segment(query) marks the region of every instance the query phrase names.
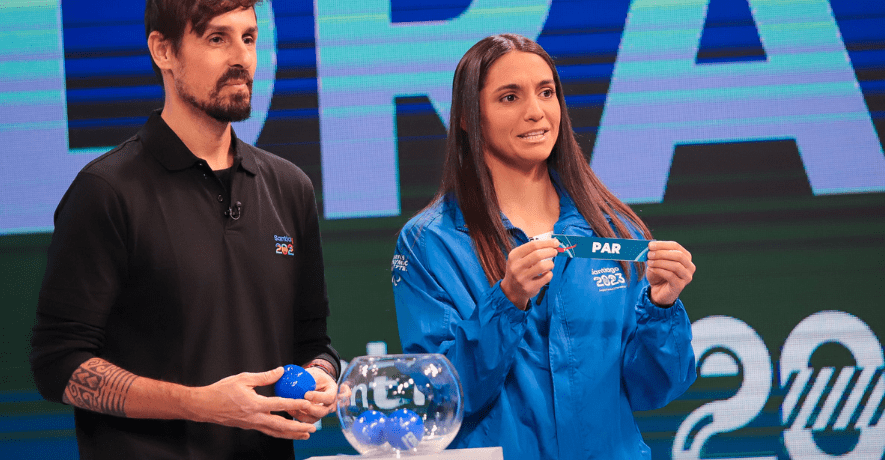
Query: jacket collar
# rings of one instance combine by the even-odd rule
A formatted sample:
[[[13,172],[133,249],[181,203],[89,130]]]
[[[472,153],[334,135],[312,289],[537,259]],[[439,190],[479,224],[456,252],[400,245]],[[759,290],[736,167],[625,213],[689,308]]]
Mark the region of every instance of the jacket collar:
[[[170,171],[175,171],[187,169],[204,162],[190,151],[177,135],[165,122],[160,115],[162,110],[156,110],[150,116],[147,122],[140,130],[138,135],[145,146],[145,150],[151,153],[160,164]],[[237,138],[232,127],[231,132],[231,141],[234,146],[234,163],[253,175],[257,172],[256,162],[253,151],[242,141]]]
[[[469,233],[468,229],[465,222],[462,210],[458,204],[456,196],[454,192],[448,192],[442,199],[442,209],[444,213],[451,213],[454,225],[456,229],[465,233]]]

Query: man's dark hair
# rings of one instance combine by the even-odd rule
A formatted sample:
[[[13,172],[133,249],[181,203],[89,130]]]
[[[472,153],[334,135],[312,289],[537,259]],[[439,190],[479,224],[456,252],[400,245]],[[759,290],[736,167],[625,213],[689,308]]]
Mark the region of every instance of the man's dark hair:
[[[222,14],[241,8],[251,8],[262,0],[147,0],[145,12],[145,29],[147,38],[154,31],[159,32],[165,39],[171,41],[173,52],[178,53],[186,26],[190,24],[194,33],[201,36],[212,19]],[[154,71],[162,83],[162,73],[151,58]]]

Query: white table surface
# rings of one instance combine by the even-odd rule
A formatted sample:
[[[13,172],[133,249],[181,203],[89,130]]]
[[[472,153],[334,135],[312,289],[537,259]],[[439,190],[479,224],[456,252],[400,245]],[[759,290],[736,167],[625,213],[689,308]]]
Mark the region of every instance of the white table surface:
[[[393,459],[424,460],[503,460],[503,452],[501,447],[488,447],[486,448],[454,449],[446,450],[436,454],[416,455],[402,455],[397,458],[394,454],[383,456],[376,456],[342,455],[331,456],[311,457],[306,460],[329,460],[360,459]]]

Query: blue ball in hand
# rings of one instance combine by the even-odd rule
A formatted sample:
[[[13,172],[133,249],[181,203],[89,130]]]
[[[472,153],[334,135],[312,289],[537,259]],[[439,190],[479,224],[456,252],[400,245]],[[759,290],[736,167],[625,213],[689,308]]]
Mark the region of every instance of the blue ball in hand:
[[[424,431],[424,423],[421,417],[414,412],[404,408],[394,411],[388,418],[384,426],[385,439],[393,447],[400,450],[409,450],[416,447],[423,437]]]
[[[275,392],[277,396],[295,399],[303,399],[306,392],[316,390],[316,380],[304,368],[291,364],[284,367],[284,374],[274,385]]]
[[[374,410],[367,410],[362,413],[355,420],[352,426],[352,433],[356,440],[365,445],[380,445],[385,442],[384,429],[387,419],[382,413]]]

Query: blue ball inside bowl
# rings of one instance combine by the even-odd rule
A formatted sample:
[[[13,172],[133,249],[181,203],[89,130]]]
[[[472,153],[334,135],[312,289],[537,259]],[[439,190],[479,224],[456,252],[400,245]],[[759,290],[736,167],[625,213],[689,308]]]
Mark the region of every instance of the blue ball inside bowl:
[[[384,430],[387,419],[382,413],[374,410],[368,410],[363,412],[360,416],[356,418],[352,427],[352,434],[360,443],[368,445],[381,445],[385,443]]]
[[[390,445],[395,448],[401,450],[410,450],[415,448],[423,438],[424,432],[424,423],[421,417],[411,410],[403,408],[395,411],[388,417],[384,427],[385,438]]]

